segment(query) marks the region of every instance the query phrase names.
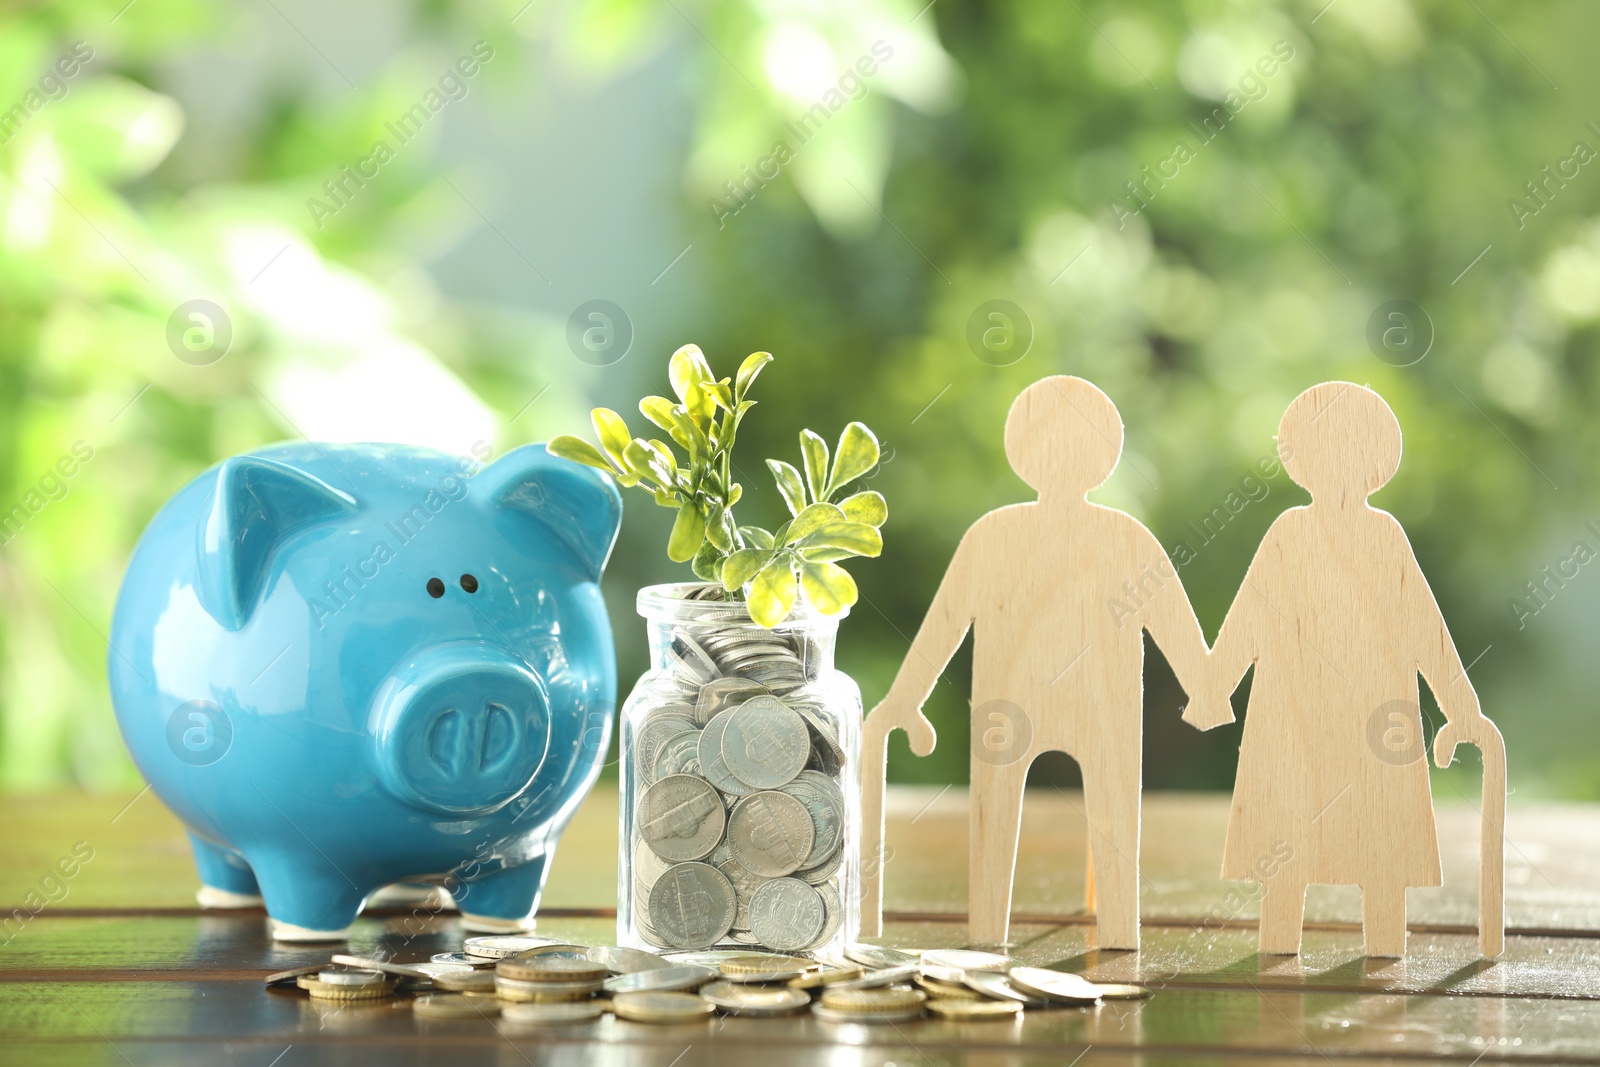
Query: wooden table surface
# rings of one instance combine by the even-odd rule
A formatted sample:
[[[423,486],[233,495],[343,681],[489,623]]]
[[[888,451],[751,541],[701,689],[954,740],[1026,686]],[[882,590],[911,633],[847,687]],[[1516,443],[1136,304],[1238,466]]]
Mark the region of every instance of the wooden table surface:
[[[1410,892],[1410,950],[1402,960],[1368,960],[1360,953],[1359,900],[1351,890],[1312,889],[1304,953],[1298,959],[1256,955],[1253,900],[1246,885],[1217,879],[1228,802],[1220,795],[1146,794],[1142,952],[1099,952],[1082,909],[1084,823],[1078,794],[1044,789],[1027,797],[1013,913],[1014,955],[1028,962],[1151,987],[1151,997],[1088,1009],[1033,1010],[1005,1023],[824,1024],[810,1019],[719,1019],[690,1027],[658,1027],[615,1020],[537,1032],[484,1023],[434,1023],[414,1019],[404,1001],[324,1011],[298,991],[263,988],[264,974],[324,959],[337,948],[273,945],[260,911],[200,912],[193,904],[196,881],[179,825],[151,795],[0,797],[0,897],[11,916],[0,941],[0,1063],[242,1064],[281,1067],[323,1062],[563,1064],[644,1063],[672,1067],[709,1063],[866,1065],[1003,1064],[1371,1063],[1416,1060],[1600,1063],[1600,806],[1511,807],[1507,827],[1507,951],[1493,964],[1478,959],[1475,936],[1476,814],[1467,804],[1440,804],[1445,887]],[[964,945],[966,798],[962,789],[890,790],[885,944],[921,948]],[[615,788],[601,784],[562,839],[539,922],[540,932],[591,945],[615,941]],[[454,918],[385,909],[359,919],[350,951],[383,950],[403,961],[459,947],[462,934]],[[93,853],[70,880],[51,881],[49,872],[75,849]]]

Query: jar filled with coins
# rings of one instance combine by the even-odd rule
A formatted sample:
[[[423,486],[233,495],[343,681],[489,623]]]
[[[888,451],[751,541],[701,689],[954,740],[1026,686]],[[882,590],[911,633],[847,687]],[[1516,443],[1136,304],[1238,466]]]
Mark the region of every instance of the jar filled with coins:
[[[783,623],[770,630],[755,624],[742,601],[723,600],[718,585],[648,586],[638,596],[638,611],[647,620],[652,668],[641,677],[623,707],[620,723],[621,781],[618,942],[659,951],[755,946],[780,952],[837,951],[856,938],[859,925],[859,741],[862,710],[859,689],[832,664],[839,615],[825,616],[800,603]]]

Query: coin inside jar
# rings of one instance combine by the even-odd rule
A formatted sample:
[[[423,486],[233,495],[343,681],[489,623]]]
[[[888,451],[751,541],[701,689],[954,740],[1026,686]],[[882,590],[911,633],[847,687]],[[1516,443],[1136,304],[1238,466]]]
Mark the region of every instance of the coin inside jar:
[[[729,842],[734,859],[749,871],[765,878],[783,877],[799,869],[811,851],[815,833],[811,816],[802,802],[786,793],[768,790],[740,799],[727,821]]]
[[[756,789],[774,789],[793,780],[804,767],[811,753],[810,739],[804,719],[775,696],[759,695],[750,698],[735,709],[724,731],[722,743],[722,754],[730,773]]]
[[[761,943],[778,950],[793,950],[807,948],[817,941],[824,928],[826,916],[822,898],[812,886],[795,878],[775,878],[762,884],[753,895],[749,909],[752,932]]]
[[[662,859],[679,862],[700,860],[711,854],[722,838],[726,822],[725,810],[714,788],[703,779],[685,773],[660,779],[646,789],[639,800],[637,816],[641,837]]]
[[[731,927],[736,907],[734,887],[721,872],[706,863],[686,862],[673,867],[660,877],[650,891],[649,912],[652,925],[672,947],[687,949],[707,948],[727,934]]]

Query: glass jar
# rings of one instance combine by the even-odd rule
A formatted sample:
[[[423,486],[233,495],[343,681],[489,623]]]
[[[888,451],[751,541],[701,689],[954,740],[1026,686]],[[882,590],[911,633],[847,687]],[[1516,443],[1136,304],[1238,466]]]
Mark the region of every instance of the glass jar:
[[[647,587],[638,594],[638,611],[647,621],[652,668],[640,678],[623,706],[620,721],[620,819],[618,943],[661,951],[748,947],[783,952],[837,951],[859,936],[859,778],[861,698],[855,682],[832,666],[839,616],[824,616],[801,603],[784,623],[769,631],[752,621],[743,602],[722,600],[718,585],[683,584]]]

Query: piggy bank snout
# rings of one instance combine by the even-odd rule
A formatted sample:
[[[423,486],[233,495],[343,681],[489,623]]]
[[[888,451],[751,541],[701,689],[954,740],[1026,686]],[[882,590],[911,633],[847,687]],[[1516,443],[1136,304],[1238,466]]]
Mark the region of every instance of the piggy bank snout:
[[[436,648],[406,661],[380,688],[372,707],[372,734],[379,777],[387,790],[409,804],[437,812],[458,815],[484,815],[505,805],[527,789],[547,755],[550,733],[550,708],[545,683],[527,664],[492,646],[471,645]]]

